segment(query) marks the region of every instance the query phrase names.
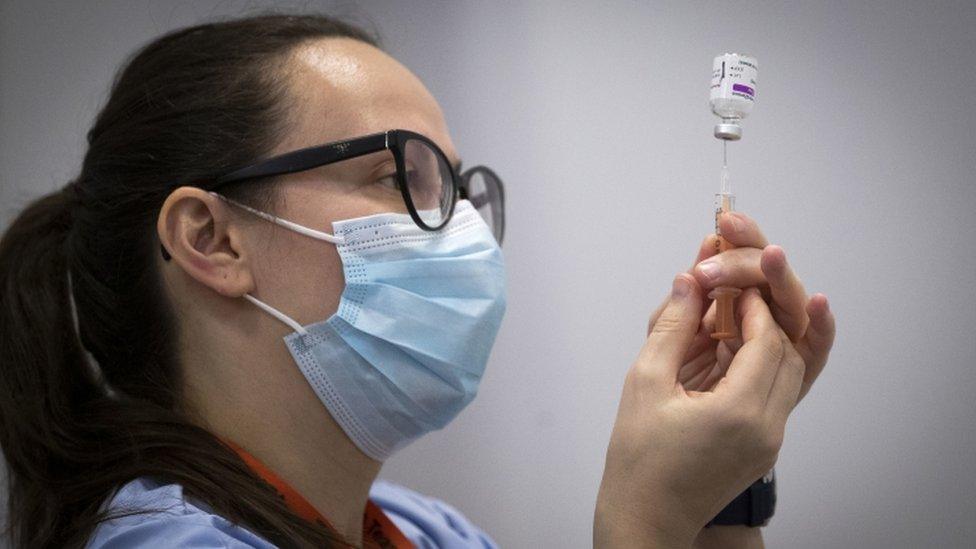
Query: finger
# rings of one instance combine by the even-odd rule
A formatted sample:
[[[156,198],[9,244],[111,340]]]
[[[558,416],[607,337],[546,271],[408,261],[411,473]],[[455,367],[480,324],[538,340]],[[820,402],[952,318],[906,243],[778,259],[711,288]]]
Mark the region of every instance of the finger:
[[[711,336],[713,329],[706,326],[703,321],[699,323],[699,328],[687,351],[684,362],[689,362],[699,355],[715,347],[716,341]]]
[[[740,337],[722,340],[722,342],[732,356],[743,346],[743,342],[740,335]]]
[[[674,280],[670,300],[655,323],[638,357],[635,367],[639,373],[646,375],[654,383],[664,387],[674,387],[687,350],[698,330],[702,305],[701,290],[692,276],[682,272]]]
[[[716,361],[716,355],[714,349],[706,349],[705,351],[697,355],[691,360],[684,363],[681,368],[678,377],[678,382],[682,384],[686,390],[698,390],[702,383],[714,366]]]
[[[784,423],[798,402],[804,378],[805,363],[783,332],[782,337],[784,353],[784,357],[777,370],[776,376],[767,399],[766,411],[776,423]]]
[[[651,315],[649,319],[646,331],[646,335],[649,336],[655,323],[657,322],[657,320],[670,301],[671,297],[670,291],[661,303],[655,310]]]
[[[809,316],[806,310],[807,297],[803,284],[787,262],[784,250],[780,246],[771,245],[762,250],[760,264],[762,272],[769,285],[772,298],[771,308],[773,316],[783,330],[792,341],[796,341],[803,336],[809,323]]]
[[[715,363],[708,376],[700,383],[699,391],[707,391],[712,390],[717,383],[724,377],[734,355],[725,344],[725,340],[717,346],[715,354]]]
[[[797,340],[804,334],[809,321],[805,308],[807,301],[806,293],[802,283],[786,261],[785,254],[781,247],[771,245],[762,250],[751,248],[742,248],[732,249],[710,258],[696,266],[694,275],[705,290],[717,287],[737,287],[760,286],[771,298],[771,310],[774,317],[793,342]]]
[[[713,301],[708,304],[708,308],[703,317],[701,330],[705,332],[714,343],[715,340],[711,338],[711,334],[715,332],[715,328],[717,312],[717,304]]]
[[[810,318],[810,323],[805,335],[797,344],[796,348],[806,365],[803,385],[799,398],[802,399],[809,391],[812,385],[825,367],[835,336],[835,318],[829,307],[827,296],[818,293],[812,296],[807,306],[807,312]]]
[[[762,285],[766,283],[766,279],[761,267],[762,250],[750,247],[727,250],[696,265],[693,273],[701,286],[707,290],[718,287],[732,287],[743,288]]]
[[[702,261],[716,254],[717,250],[716,242],[717,236],[712,234],[705,237],[701,243],[694,262],[692,263],[687,272],[692,275],[696,265]],[[651,328],[669,301],[670,293],[655,310],[650,316],[646,334],[650,334]]]
[[[719,227],[723,237],[736,247],[751,247],[761,249],[768,245],[768,241],[759,228],[758,224],[749,216],[741,212],[728,212],[719,216]]]
[[[691,273],[695,266],[702,261],[717,254],[718,250],[717,235],[713,234],[708,234],[703,240],[698,251],[695,261],[692,264],[688,272]]]
[[[726,373],[726,385],[736,398],[746,396],[763,404],[768,396],[784,353],[781,330],[772,317],[768,307],[755,288],[747,288],[738,299],[737,313],[740,317],[741,335],[744,343],[733,358]]]

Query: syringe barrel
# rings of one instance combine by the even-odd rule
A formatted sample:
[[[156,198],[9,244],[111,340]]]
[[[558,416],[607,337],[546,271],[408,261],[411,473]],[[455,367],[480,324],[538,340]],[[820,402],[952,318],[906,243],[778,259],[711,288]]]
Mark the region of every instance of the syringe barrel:
[[[720,253],[734,247],[723,237],[719,223],[719,218],[720,214],[734,211],[735,196],[730,193],[715,193],[715,233],[718,237],[716,245],[716,253]]]
[[[734,300],[741,292],[740,288],[730,287],[717,287],[708,294],[709,298],[714,299],[716,308],[715,327],[711,337],[719,340],[736,338],[739,334],[735,323],[734,310]],[[716,245],[716,254],[735,248],[732,244],[722,236],[719,221],[720,214],[734,211],[735,196],[730,193],[716,193],[715,198],[715,232],[717,236]]]

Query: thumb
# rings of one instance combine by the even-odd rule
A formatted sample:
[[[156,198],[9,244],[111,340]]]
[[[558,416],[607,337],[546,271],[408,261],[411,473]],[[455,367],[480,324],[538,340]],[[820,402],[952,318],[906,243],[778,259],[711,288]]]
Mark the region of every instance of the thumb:
[[[714,234],[709,234],[701,243],[695,260],[687,271],[689,274],[693,274],[698,263],[716,254],[717,245],[716,240],[717,236]],[[647,334],[649,335],[654,324],[670,300],[668,295],[664,300],[655,310],[650,317],[647,327]]]
[[[694,277],[686,273],[680,273],[674,280],[671,295],[663,310],[654,323],[635,364],[637,373],[651,380],[653,384],[671,388],[677,381],[677,377],[687,350],[698,330],[702,309],[701,289]]]

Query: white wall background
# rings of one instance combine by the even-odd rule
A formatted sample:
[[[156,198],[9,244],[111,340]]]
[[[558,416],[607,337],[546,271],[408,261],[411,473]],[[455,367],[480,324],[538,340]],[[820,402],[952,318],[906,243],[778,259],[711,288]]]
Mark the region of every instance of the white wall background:
[[[489,163],[507,181],[509,222],[505,249],[510,279],[510,307],[479,398],[454,424],[405,450],[385,467],[383,475],[452,502],[507,547],[587,547],[590,543],[591,515],[623,376],[641,344],[647,316],[666,292],[673,274],[687,267],[710,224],[721,154],[706,100],[712,56],[725,51],[749,52],[760,61],[759,101],[742,140],[729,148],[739,208],[758,218],[771,240],[782,245],[810,291],[826,292],[839,321],[838,341],[827,371],[793,417],[779,464],[779,510],[766,535],[771,547],[969,547],[976,536],[976,372],[975,183],[976,4],[969,2],[370,2],[299,2],[297,8],[335,13],[377,26],[390,52],[418,73],[441,102],[466,164]],[[85,133],[119,63],[138,45],[174,27],[272,5],[268,2],[210,1],[0,2],[0,227],[28,200],[64,184],[80,167]]]

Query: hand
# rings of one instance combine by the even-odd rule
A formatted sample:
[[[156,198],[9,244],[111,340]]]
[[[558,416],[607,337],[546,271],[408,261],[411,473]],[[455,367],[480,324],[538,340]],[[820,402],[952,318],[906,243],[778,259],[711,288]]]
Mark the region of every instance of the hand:
[[[607,454],[606,464],[597,502],[594,526],[594,547],[689,547],[704,524],[735,496],[772,467],[782,442],[786,419],[798,400],[804,377],[805,362],[775,320],[757,288],[747,288],[737,300],[737,314],[743,341],[723,376],[706,392],[685,389],[678,376],[702,323],[704,292],[693,276],[681,274],[675,279],[669,300],[657,318],[638,357],[628,373]]]
[[[741,288],[758,287],[769,306],[773,317],[792,341],[806,364],[805,375],[800,399],[806,395],[826,364],[835,334],[835,321],[824,294],[816,294],[808,299],[802,283],[788,264],[783,249],[778,246],[770,245],[754,220],[739,211],[721,215],[719,221],[723,236],[737,248],[716,255],[716,235],[710,235],[702,242],[695,261],[688,273],[694,275],[702,287],[705,295],[714,287],[729,286]],[[736,350],[742,343],[741,337],[716,343],[709,335],[714,331],[715,307],[711,306],[706,310],[700,330],[689,349],[679,377],[686,390],[706,390],[717,382],[725,373]],[[648,332],[667,302],[666,298],[650,319]],[[706,274],[708,264],[718,267],[713,275]]]

